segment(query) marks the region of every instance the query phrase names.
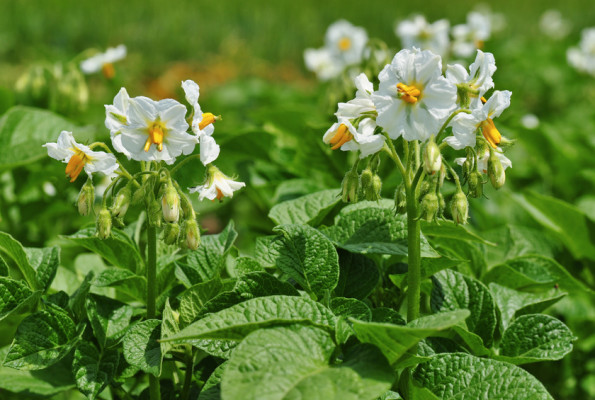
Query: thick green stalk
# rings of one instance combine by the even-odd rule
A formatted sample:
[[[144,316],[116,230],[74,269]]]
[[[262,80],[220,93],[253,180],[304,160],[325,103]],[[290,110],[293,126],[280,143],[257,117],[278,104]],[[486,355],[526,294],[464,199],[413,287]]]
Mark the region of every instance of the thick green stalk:
[[[147,228],[147,241],[148,245],[147,258],[147,303],[146,301],[147,310],[146,315],[147,319],[152,319],[156,317],[156,235],[156,228],[148,223]],[[160,400],[160,396],[159,379],[153,375],[149,373],[149,384],[150,400]]]
[[[420,309],[421,267],[420,242],[420,222],[418,218],[418,203],[416,193],[417,188],[413,186],[406,191],[407,199],[407,212],[408,246],[408,280],[407,303],[407,321],[409,322],[418,318]]]

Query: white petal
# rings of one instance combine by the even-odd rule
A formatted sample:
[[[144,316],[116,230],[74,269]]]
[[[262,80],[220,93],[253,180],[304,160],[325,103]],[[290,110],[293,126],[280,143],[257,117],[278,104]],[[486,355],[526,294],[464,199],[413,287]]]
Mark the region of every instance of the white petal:
[[[484,106],[488,110],[488,114],[489,118],[495,118],[501,115],[504,110],[509,107],[510,103],[510,99],[512,94],[510,91],[495,91],[492,95],[488,100]]]
[[[191,80],[186,80],[181,83],[183,89],[185,93],[185,97],[189,104],[194,107],[194,106],[198,101],[200,93],[198,84]]]
[[[200,157],[201,161],[205,166],[211,163],[216,160],[220,152],[220,147],[211,136],[204,135],[200,139]]]

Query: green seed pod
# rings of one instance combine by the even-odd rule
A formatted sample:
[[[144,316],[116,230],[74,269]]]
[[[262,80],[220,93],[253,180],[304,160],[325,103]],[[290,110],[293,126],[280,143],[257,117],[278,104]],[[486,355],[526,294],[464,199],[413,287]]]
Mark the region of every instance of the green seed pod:
[[[352,171],[347,172],[342,182],[342,198],[343,202],[353,202],[353,203],[357,202],[358,198],[359,180],[359,176],[356,171],[350,170]]]
[[[88,215],[93,208],[94,201],[95,197],[95,192],[93,184],[91,179],[87,179],[86,183],[82,187],[79,193],[77,204],[79,214],[84,216]]]
[[[131,202],[131,191],[129,185],[126,185],[118,192],[112,206],[111,210],[114,217],[120,218],[124,217],[128,209]]]
[[[439,147],[436,143],[433,136],[431,136],[426,145],[424,149],[423,158],[423,164],[424,170],[427,175],[431,176],[440,170],[442,164],[441,161],[441,155]]]
[[[455,193],[452,199],[451,204],[451,212],[453,220],[456,224],[466,224],[468,216],[468,209],[469,205],[468,203],[467,196],[460,190]]]
[[[504,185],[505,181],[505,172],[500,160],[497,155],[496,152],[492,151],[488,160],[488,174],[492,185],[495,189],[499,189]]]
[[[431,191],[422,197],[421,206],[421,217],[428,222],[435,220],[439,207],[439,201],[437,196],[435,192]]]
[[[395,192],[395,205],[397,213],[401,214],[405,214],[407,212],[406,191],[405,187],[402,183],[397,189]]]
[[[467,183],[469,190],[469,196],[473,198],[480,198],[483,194],[483,182],[481,174],[477,170],[470,173]]]
[[[112,222],[112,217],[110,211],[104,207],[100,212],[97,219],[97,236],[101,239],[106,239],[110,236],[111,232]]]
[[[176,223],[167,223],[169,224],[165,224],[165,227],[163,233],[163,241],[167,244],[169,245],[174,244],[177,242],[180,232],[180,226]]]

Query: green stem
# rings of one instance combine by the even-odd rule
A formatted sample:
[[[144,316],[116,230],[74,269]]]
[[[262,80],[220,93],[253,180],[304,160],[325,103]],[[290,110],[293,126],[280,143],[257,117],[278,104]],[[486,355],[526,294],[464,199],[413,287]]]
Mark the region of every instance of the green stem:
[[[186,367],[183,388],[181,393],[180,400],[188,400],[189,397],[192,380],[194,361],[194,352],[189,345],[186,349]]]
[[[417,217],[418,211],[418,202],[416,193],[417,188],[413,186],[406,190],[407,200],[407,219],[408,241],[408,280],[407,303],[407,321],[409,322],[418,318],[420,309],[421,277],[420,232],[420,222]]]
[[[471,111],[466,109],[461,109],[454,111],[447,119],[442,126],[440,130],[435,137],[436,137],[436,143],[440,143],[440,136],[445,130],[448,125],[455,116],[460,113],[464,113],[471,114]]]
[[[386,145],[385,150],[391,158],[395,163],[399,169],[403,178],[403,182],[407,188],[409,185],[409,180],[407,175],[406,170],[397,152],[391,139],[387,133],[383,133],[386,138]]]
[[[146,305],[147,309],[146,314],[147,319],[152,319],[156,317],[156,235],[156,228],[147,223],[147,241],[148,245],[147,266],[147,298]],[[160,400],[160,396],[159,379],[153,375],[149,373],[149,382],[150,400]]]
[[[189,161],[193,159],[201,157],[200,156],[200,154],[194,154],[196,155],[192,155],[185,158],[171,169],[170,171],[170,175],[174,175],[178,170],[178,169]]]

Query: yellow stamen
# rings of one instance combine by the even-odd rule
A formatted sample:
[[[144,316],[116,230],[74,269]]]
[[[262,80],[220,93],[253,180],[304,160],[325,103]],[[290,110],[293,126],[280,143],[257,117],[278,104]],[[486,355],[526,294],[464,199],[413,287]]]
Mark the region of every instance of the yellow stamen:
[[[144,151],[148,152],[152,144],[156,144],[158,150],[160,153],[163,149],[163,142],[165,134],[165,126],[160,122],[158,121],[153,123],[153,124],[148,130],[148,138],[144,146]]]
[[[488,102],[487,101],[486,98],[482,96],[481,98],[481,102],[484,104]]]
[[[333,145],[330,149],[335,150],[339,148],[344,144],[348,142],[353,139],[353,135],[349,131],[346,125],[341,124],[337,130],[335,134],[329,141],[330,144]]]
[[[217,194],[216,198],[220,201],[222,201],[222,200],[224,196],[224,195],[219,188],[216,188]]]
[[[475,44],[476,48],[481,50],[482,49],[484,48],[484,41],[480,40],[476,40]]]
[[[203,113],[201,122],[199,124],[199,129],[202,130],[207,126],[213,123],[214,123],[217,118],[211,113]]]
[[[481,127],[483,135],[488,142],[493,148],[497,148],[497,146],[501,141],[501,134],[497,129],[492,119],[488,118],[486,121],[482,122]]]
[[[74,148],[75,154],[72,155],[66,167],[65,171],[66,175],[70,178],[70,182],[74,182],[78,177],[87,162],[91,161],[91,158],[82,151],[77,148]]]
[[[412,104],[416,103],[419,99],[421,92],[417,87],[413,85],[409,86],[402,83],[398,83],[397,88],[400,98],[404,101],[408,103]]]
[[[346,51],[350,49],[351,47],[351,41],[349,38],[345,37],[344,37],[340,39],[338,43],[338,46],[341,51]]]
[[[102,69],[101,69],[104,76],[108,79],[112,79],[115,75],[115,69],[112,63],[106,63],[102,65]]]

